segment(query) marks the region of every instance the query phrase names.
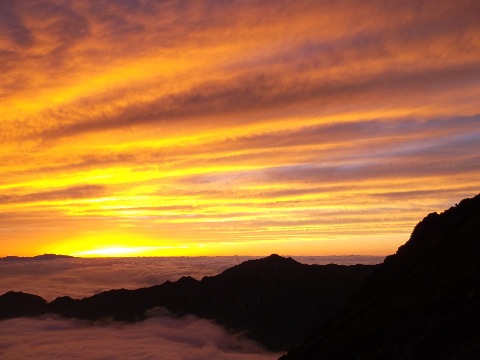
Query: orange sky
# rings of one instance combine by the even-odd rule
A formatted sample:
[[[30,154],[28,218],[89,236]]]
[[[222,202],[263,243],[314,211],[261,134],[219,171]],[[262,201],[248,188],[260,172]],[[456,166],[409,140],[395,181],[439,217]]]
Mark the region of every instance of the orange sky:
[[[126,255],[266,255],[272,253],[296,255],[389,254],[407,240],[415,224],[429,212],[445,210],[463,198],[480,193],[480,4],[477,0],[393,1],[328,0],[324,1],[256,0],[228,1],[60,1],[5,0],[0,2],[0,256],[52,252],[87,256]]]

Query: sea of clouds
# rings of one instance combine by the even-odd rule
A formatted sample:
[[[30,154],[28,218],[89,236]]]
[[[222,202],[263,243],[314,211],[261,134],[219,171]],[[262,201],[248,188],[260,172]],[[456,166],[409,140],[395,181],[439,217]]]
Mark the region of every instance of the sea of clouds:
[[[0,261],[0,295],[11,290],[24,292],[38,295],[49,301],[61,296],[69,296],[73,298],[83,298],[107,290],[120,288],[133,289],[161,284],[167,280],[175,281],[184,276],[191,276],[199,280],[205,276],[217,275],[224,270],[247,260],[255,259],[255,257],[233,256],[222,256],[218,257],[143,257],[121,258],[73,258],[49,260],[37,260],[27,259],[11,261]],[[362,264],[376,264],[382,262],[385,257],[371,256],[312,256],[308,257],[294,257],[297,261],[307,264],[325,264],[334,263],[343,265]]]
[[[259,345],[237,333],[233,333],[212,322],[191,316],[175,319],[152,311],[152,317],[145,321],[133,324],[128,324],[106,320],[94,323],[75,319],[66,319],[53,315],[34,318],[20,318],[0,321],[0,359],[5,360],[29,359],[42,360],[50,359],[103,360],[117,359],[206,360],[258,360],[277,359],[281,354],[268,352]],[[66,295],[79,298],[113,288],[136,288],[160,284],[167,280],[174,281],[187,274],[200,280],[203,276],[215,275],[226,269],[254,257],[198,257],[192,258],[178,257],[174,258],[124,258],[31,260],[0,261],[0,294],[13,290],[37,294],[50,301],[56,297]],[[300,257],[295,259],[301,262],[313,264],[337,263],[347,265],[359,263],[372,264],[383,262],[383,257],[335,256],[331,257]]]

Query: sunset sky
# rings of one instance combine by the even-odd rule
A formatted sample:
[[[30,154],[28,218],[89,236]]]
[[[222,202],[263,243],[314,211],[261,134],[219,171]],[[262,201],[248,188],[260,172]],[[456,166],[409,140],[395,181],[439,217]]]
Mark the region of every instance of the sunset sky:
[[[0,13],[0,256],[57,253],[81,256],[140,255],[294,255],[391,254],[407,240],[415,224],[430,212],[443,210],[480,192],[480,6],[479,0],[454,1],[356,0],[235,0],[187,1],[120,0],[62,1],[1,0]]]

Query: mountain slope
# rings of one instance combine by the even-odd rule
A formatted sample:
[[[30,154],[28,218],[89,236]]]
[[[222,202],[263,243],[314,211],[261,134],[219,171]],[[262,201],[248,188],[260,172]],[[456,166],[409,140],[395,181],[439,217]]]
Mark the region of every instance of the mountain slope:
[[[134,290],[110,290],[78,301],[69,297],[58,298],[48,304],[31,295],[11,292],[0,297],[0,319],[24,315],[38,315],[49,312],[58,314],[63,316],[94,320],[107,317],[125,321],[143,320],[147,311],[155,307],[163,307],[176,316],[192,314],[205,319],[211,319],[224,326],[241,332],[272,350],[286,350],[300,343],[318,324],[326,321],[346,303],[351,295],[372,272],[375,266],[357,265],[351,266],[329,265],[307,265],[301,264],[290,258],[284,258],[277,255],[272,255],[266,258],[247,261],[231,268],[216,276],[206,277],[199,281],[189,277],[184,277],[173,283],[169,282],[156,286]],[[30,308],[24,306],[30,299],[32,304]],[[20,309],[16,309],[16,304],[23,304]]]
[[[465,199],[456,206],[440,214],[433,213],[424,218],[415,228],[409,241],[398,249],[396,254],[388,257],[385,261],[363,285],[343,312],[310,336],[301,346],[290,351],[282,360],[306,359],[469,359],[480,358],[480,195],[470,199]]]

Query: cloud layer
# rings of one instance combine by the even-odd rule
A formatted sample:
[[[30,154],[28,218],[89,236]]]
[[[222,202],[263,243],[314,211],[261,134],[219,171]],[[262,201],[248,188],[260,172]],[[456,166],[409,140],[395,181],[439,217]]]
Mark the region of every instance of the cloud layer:
[[[389,254],[407,239],[412,227],[427,213],[444,209],[462,198],[478,193],[480,173],[480,106],[480,26],[476,16],[480,11],[479,1],[423,1],[419,4],[402,1],[262,1],[78,1],[48,0],[32,2],[7,0],[0,3],[0,142],[0,255],[51,252],[75,253],[105,247],[145,247],[160,255],[267,254],[277,251],[286,254]]]
[[[276,359],[280,354],[266,352],[256,344],[237,335],[230,334],[222,328],[207,321],[189,317],[181,319],[173,319],[158,317],[135,324],[106,323],[92,324],[76,320],[67,320],[59,318],[44,317],[39,319],[31,319],[23,318],[0,321],[0,355],[4,360],[23,359],[51,360],[73,358],[81,360],[106,359],[121,359],[210,360],[214,359],[231,360],[259,360]]]
[[[79,299],[104,291],[123,288],[128,289],[134,289],[161,284],[168,280],[175,281],[184,276],[191,276],[199,280],[206,276],[214,276],[229,268],[256,257],[233,256],[229,257],[137,257],[133,258],[59,259],[46,261],[38,260],[26,260],[0,261],[0,295],[12,290],[38,295],[51,302],[57,297],[66,296]],[[294,257],[297,261],[308,264],[329,264],[334,263],[342,265],[363,264],[377,264],[382,262],[384,258],[371,256],[363,257],[359,256],[333,257],[323,256],[321,257]]]

